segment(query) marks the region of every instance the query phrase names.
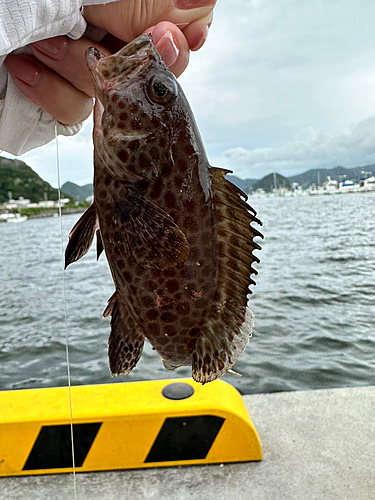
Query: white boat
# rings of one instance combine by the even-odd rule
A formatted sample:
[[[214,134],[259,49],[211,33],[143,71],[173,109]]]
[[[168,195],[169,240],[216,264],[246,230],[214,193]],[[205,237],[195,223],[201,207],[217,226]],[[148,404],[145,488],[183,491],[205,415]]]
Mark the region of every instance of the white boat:
[[[18,223],[26,221],[28,217],[24,215],[22,215],[18,213],[9,213],[5,214],[0,214],[0,220],[5,222]]]
[[[360,191],[374,191],[375,189],[375,176],[372,176],[365,179],[361,180],[361,184]]]
[[[339,182],[335,180],[332,180],[330,176],[328,175],[326,180],[322,187],[322,194],[337,194],[340,192],[339,189]]]
[[[355,181],[344,179],[346,180],[341,181],[339,185],[339,190],[341,193],[345,193],[358,192],[359,190],[359,185],[354,182]]]

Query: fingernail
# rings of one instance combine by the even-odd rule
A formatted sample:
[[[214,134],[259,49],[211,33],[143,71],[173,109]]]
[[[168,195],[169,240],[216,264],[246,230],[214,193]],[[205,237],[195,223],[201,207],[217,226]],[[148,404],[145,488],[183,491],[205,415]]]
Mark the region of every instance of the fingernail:
[[[196,43],[191,45],[190,49],[193,51],[199,50],[202,47],[208,36],[209,28],[210,27],[206,26],[203,32],[197,40],[197,42]]]
[[[179,50],[177,46],[174,41],[172,33],[170,31],[166,31],[162,37],[157,44],[156,47],[165,64],[170,67],[175,63],[179,55]]]
[[[187,9],[208,6],[215,3],[217,1],[215,0],[175,0],[175,4],[178,9]]]
[[[5,65],[11,75],[17,78],[30,86],[34,86],[38,84],[40,80],[42,73],[41,69],[36,65],[32,63],[29,59],[21,55],[9,55],[5,61]]]
[[[53,59],[60,60],[65,58],[68,51],[69,45],[69,39],[63,35],[56,37],[40,41],[33,43],[32,46],[41,52]]]

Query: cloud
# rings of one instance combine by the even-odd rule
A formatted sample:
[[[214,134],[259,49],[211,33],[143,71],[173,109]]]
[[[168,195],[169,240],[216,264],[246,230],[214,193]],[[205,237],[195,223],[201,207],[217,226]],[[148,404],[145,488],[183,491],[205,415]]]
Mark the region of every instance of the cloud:
[[[258,178],[273,172],[278,172],[290,176],[312,168],[330,167],[339,165],[346,166],[355,166],[375,163],[375,116],[371,116],[344,134],[320,133],[312,128],[307,129],[292,141],[286,142],[283,146],[274,148],[258,148],[251,150],[240,147],[229,149],[224,153],[223,166],[231,169],[239,175]]]
[[[306,2],[299,0],[233,0],[218,2],[210,35],[201,50],[191,54],[191,61],[180,81],[193,110],[212,164],[233,169],[237,175],[259,177],[273,170],[288,175],[318,166],[332,167],[340,163],[344,165],[365,164],[374,161],[372,150],[373,137],[371,116],[375,116],[375,50],[373,23],[375,16],[375,2],[368,0],[344,3],[339,0]],[[62,179],[84,184],[92,179],[91,120],[76,137],[60,138],[60,147]],[[56,186],[56,160],[55,145],[51,144],[22,156],[41,176]]]
[[[218,3],[217,12],[207,45],[197,57],[200,63],[192,68],[195,84],[190,86],[189,69],[186,75],[186,87],[210,157],[213,163],[232,169],[239,175],[249,176],[250,165],[252,177],[276,170],[287,175],[318,166],[365,164],[373,161],[371,118],[366,118],[375,114],[375,51],[371,19],[375,14],[375,3],[368,1],[346,5],[344,10],[340,1],[326,2],[317,0],[314,4],[297,0],[261,1]]]

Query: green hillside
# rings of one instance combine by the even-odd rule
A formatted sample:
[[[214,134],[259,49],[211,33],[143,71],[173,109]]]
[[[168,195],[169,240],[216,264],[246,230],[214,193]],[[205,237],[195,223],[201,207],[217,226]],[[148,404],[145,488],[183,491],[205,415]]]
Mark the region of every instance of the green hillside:
[[[83,186],[80,186],[72,182],[67,181],[69,182],[64,183],[62,187],[62,191],[63,191],[68,195],[76,200],[84,200],[88,197],[93,195],[93,184],[87,184]]]
[[[256,182],[251,186],[251,190],[254,191],[258,189],[262,189],[266,192],[272,192],[274,188],[280,188],[291,189],[291,182],[286,178],[281,175],[276,173],[274,175],[273,173],[264,177],[260,180]]]
[[[0,157],[0,204],[9,199],[9,192],[11,192],[13,199],[17,199],[21,197],[28,199],[32,202],[36,203],[45,199],[54,200],[58,200],[58,191],[45,181],[30,167],[22,161]]]

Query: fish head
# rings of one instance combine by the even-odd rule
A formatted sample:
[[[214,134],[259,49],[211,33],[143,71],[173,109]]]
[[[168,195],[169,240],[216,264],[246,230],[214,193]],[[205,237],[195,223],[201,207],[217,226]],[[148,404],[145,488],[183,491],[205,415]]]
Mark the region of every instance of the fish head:
[[[94,82],[96,101],[94,116],[94,140],[95,148],[107,167],[114,176],[130,181],[149,180],[160,175],[161,171],[170,159],[170,149],[173,142],[177,140],[175,132],[181,128],[181,118],[185,113],[179,112],[182,106],[186,106],[187,102],[174,76],[163,62],[149,35],[142,35],[115,54],[106,57],[95,48],[89,48],[86,53],[86,58]]]

